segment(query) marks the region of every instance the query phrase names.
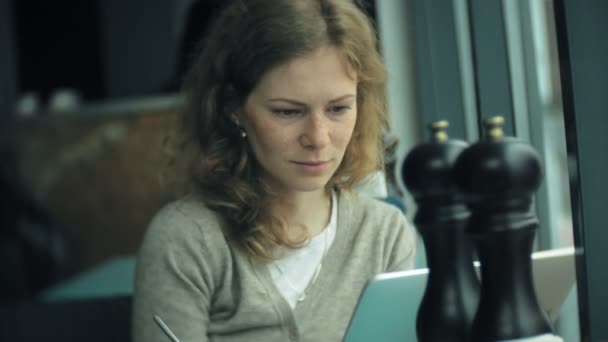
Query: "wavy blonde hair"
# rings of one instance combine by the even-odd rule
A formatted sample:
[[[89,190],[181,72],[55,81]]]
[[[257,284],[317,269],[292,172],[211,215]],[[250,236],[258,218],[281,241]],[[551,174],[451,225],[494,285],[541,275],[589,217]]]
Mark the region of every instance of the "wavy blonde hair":
[[[306,55],[327,44],[338,47],[357,76],[357,99],[358,115],[353,134],[341,164],[327,185],[327,189],[349,190],[372,172],[384,168],[382,137],[387,128],[386,97],[386,70],[379,54],[376,34],[368,18],[352,0],[238,0],[222,11],[213,24],[191,69],[185,79],[183,88],[184,100],[182,130],[184,139],[182,147],[191,150],[189,168],[194,188],[206,206],[220,213],[226,224],[226,233],[246,254],[264,260],[273,260],[273,249],[279,246],[294,248],[301,246],[304,241],[294,241],[289,238],[280,218],[271,215],[270,205],[273,194],[260,178],[260,168],[246,140],[241,138],[238,129],[228,117],[241,108],[261,77],[270,69],[295,57]]]

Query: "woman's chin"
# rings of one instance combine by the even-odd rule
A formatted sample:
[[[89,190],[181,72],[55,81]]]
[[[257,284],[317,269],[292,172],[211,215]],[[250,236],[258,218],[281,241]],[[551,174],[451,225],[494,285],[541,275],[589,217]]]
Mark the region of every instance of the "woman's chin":
[[[321,179],[312,181],[312,180],[305,181],[296,183],[291,186],[290,188],[295,191],[302,192],[312,192],[324,190],[326,188],[328,181],[324,177],[321,181]]]

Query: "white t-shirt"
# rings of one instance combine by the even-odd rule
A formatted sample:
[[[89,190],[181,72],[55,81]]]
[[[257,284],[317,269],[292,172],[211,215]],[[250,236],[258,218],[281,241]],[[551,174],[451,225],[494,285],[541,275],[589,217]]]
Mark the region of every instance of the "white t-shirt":
[[[306,296],[306,289],[310,283],[315,281],[318,274],[322,269],[322,263],[324,257],[335,238],[337,223],[337,197],[334,192],[332,195],[331,215],[330,220],[326,228],[319,234],[313,237],[307,245],[299,249],[291,250],[282,258],[268,264],[270,274],[275,285],[283,296],[287,301],[293,310],[299,301],[305,300]]]

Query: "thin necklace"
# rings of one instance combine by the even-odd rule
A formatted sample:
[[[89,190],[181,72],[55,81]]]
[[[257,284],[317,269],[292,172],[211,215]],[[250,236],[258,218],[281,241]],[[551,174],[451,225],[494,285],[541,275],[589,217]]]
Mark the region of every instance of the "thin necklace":
[[[306,298],[306,286],[304,289],[300,290],[294,285],[285,272],[278,264],[274,264],[275,267],[279,272],[281,276],[286,282],[289,287],[296,293],[300,293],[297,299],[298,302],[303,302]],[[322,268],[323,262],[327,252],[328,246],[328,240],[329,230],[324,232],[325,236],[324,241],[325,239],[324,249],[318,266],[316,267],[315,272],[309,284],[309,285],[314,284],[320,273]]]
[[[324,259],[327,253],[328,247],[328,235],[330,234],[332,215],[333,217],[333,194],[330,198],[330,223],[325,231],[323,232],[324,236],[324,247],[322,256],[313,276],[309,284],[310,285],[314,284],[319,275],[321,271]],[[296,293],[300,293],[297,299],[298,302],[303,302],[306,298],[306,291],[307,285],[304,289],[300,290],[295,286],[281,267],[276,263],[274,265],[279,272],[281,276],[286,282],[289,287]]]

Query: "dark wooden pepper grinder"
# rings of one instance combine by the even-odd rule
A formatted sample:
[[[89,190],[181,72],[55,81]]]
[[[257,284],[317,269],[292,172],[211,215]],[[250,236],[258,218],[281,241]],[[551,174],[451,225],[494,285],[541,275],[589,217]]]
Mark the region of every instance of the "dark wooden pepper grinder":
[[[448,121],[439,121],[431,124],[431,141],[417,146],[407,155],[402,168],[402,175],[404,183],[414,198],[418,206],[414,221],[424,243],[429,271],[425,292],[417,313],[416,330],[419,342],[452,342],[469,341],[469,335],[479,298],[479,284],[473,266],[473,248],[465,231],[467,220],[470,214],[452,178],[452,167],[459,154],[469,145],[465,141],[449,140],[446,132]]]
[[[531,255],[538,221],[532,206],[532,196],[539,186],[543,176],[539,156],[531,146],[517,139],[504,136],[503,129],[504,120],[501,116],[485,120],[485,138],[472,145],[460,154],[454,166],[454,178],[467,199],[471,214],[467,230],[475,243],[481,265],[481,293],[479,305],[473,324],[471,340],[477,342],[512,340],[525,341],[533,337],[542,337],[542,341],[562,341],[559,337],[553,335],[550,323],[539,305],[533,285]]]

